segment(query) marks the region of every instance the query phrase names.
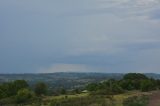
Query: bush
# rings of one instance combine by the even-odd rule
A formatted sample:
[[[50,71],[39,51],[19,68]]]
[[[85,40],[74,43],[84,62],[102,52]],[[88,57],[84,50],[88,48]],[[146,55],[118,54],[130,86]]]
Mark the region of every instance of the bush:
[[[113,103],[109,99],[105,99],[105,97],[97,96],[88,96],[90,97],[85,97],[71,98],[56,99],[55,99],[51,101],[50,106],[112,106]]]
[[[132,96],[134,97],[130,97],[123,101],[123,106],[147,106],[148,102],[148,96]]]
[[[14,104],[15,102],[13,97],[8,97],[10,98],[6,98],[0,99],[0,106],[7,106],[9,104]]]
[[[34,97],[34,93],[31,91],[27,89],[21,89],[21,91],[20,89],[15,97],[16,104],[17,103],[24,103],[31,102],[31,99],[35,98]]]
[[[112,94],[117,94],[124,93],[124,91],[121,86],[117,84],[113,84],[112,89],[111,90]]]

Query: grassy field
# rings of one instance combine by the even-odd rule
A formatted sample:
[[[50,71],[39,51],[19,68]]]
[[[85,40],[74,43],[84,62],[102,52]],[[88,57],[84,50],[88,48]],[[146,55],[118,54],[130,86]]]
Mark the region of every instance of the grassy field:
[[[49,96],[45,98],[44,99],[44,100],[48,100],[61,99],[66,98],[66,97],[67,96],[67,98],[75,98],[85,97],[89,95],[88,93],[83,93],[79,94],[69,95],[65,95],[55,96]]]
[[[131,91],[133,92],[129,92],[122,94],[111,96],[102,95],[94,96],[89,95],[89,93],[84,93],[72,95],[68,95],[52,96],[47,96],[42,99],[42,102],[41,106],[50,106],[50,103],[54,101],[61,103],[59,102],[66,102],[64,103],[71,102],[77,104],[79,103],[77,102],[84,102],[84,104],[87,103],[85,104],[89,104],[91,105],[86,105],[89,106],[107,106],[104,104],[106,104],[110,106],[123,106],[123,104],[122,104],[125,99],[129,97],[143,95],[150,95],[150,93],[144,93],[137,91]],[[31,105],[27,105],[30,106],[35,106],[35,104]],[[91,104],[89,103],[93,103]],[[52,104],[51,106],[53,106]]]
[[[122,104],[124,100],[128,98],[129,97],[137,96],[146,95],[151,95],[151,93],[147,92],[142,92],[144,93],[137,91],[131,91],[133,92],[129,92],[122,94],[116,95],[114,96],[115,102],[116,103],[115,106],[123,106],[123,104]]]

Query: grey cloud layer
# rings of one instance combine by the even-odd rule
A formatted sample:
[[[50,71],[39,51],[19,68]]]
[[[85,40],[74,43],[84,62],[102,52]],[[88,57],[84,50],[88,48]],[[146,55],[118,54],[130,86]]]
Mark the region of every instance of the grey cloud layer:
[[[41,0],[20,1],[16,0],[12,1],[6,0],[4,1],[0,1],[0,46],[1,51],[0,54],[0,73],[7,73],[9,72],[14,73],[39,72],[75,71],[79,71],[118,72],[128,72],[132,71],[151,72],[159,72],[160,42],[160,17],[159,12],[160,0],[86,0],[64,0],[60,1],[52,0],[45,1]]]

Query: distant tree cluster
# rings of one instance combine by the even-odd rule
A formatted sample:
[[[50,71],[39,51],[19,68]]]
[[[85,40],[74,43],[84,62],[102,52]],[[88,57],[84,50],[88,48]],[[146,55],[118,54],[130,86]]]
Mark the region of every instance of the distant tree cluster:
[[[25,80],[14,80],[16,81],[3,83],[0,86],[0,105],[10,104],[17,103],[15,104],[27,103],[32,102],[35,98],[36,100],[36,95],[40,96],[45,95],[47,91],[47,87],[45,83],[37,83],[34,88],[35,89],[31,89],[28,84]]]
[[[103,82],[97,83],[92,83],[87,85],[86,88],[89,91],[93,94],[95,93],[100,94],[114,94],[123,93],[125,91],[135,90],[139,90],[145,92],[158,89],[160,88],[160,80],[156,80],[151,78],[149,78],[143,74],[137,73],[131,73],[124,75],[124,76],[121,80],[117,80],[111,79]]]
[[[86,88],[89,92],[90,90],[92,94],[100,94],[107,95],[116,94],[123,93],[124,92],[122,88],[119,84],[118,81],[114,80],[115,79],[111,79],[100,83],[92,83],[88,85],[87,86]]]
[[[10,82],[4,83],[0,85],[0,98],[3,98],[12,96],[16,95],[19,90],[24,89],[29,87],[29,86],[25,80],[17,80],[13,82]]]

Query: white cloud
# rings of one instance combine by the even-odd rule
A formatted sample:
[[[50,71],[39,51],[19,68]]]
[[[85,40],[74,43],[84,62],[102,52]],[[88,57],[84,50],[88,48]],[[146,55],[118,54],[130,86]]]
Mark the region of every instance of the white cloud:
[[[46,68],[42,68],[37,71],[37,72],[46,73],[62,72],[91,72],[96,71],[94,69],[86,65],[82,64],[65,64],[61,63],[63,64],[54,64]]]
[[[97,8],[98,6],[101,11],[107,10],[106,11],[107,14],[108,13],[110,13],[115,15],[124,19],[133,18],[143,18],[144,20],[149,18],[150,17],[150,13],[153,11],[155,11],[158,7],[159,9],[160,4],[160,0],[100,0],[102,1],[97,0],[97,1],[99,5],[98,4]],[[107,11],[111,11],[109,12],[108,12]]]

